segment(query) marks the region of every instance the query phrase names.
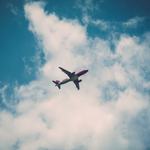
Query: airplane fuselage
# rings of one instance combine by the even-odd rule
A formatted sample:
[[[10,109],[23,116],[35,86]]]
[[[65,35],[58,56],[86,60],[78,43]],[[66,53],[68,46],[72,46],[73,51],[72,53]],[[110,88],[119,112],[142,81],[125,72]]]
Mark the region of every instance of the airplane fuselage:
[[[73,81],[79,78],[77,77],[79,76],[75,75],[74,76],[69,79],[70,78],[67,78],[58,83],[58,85],[61,85],[71,81]]]

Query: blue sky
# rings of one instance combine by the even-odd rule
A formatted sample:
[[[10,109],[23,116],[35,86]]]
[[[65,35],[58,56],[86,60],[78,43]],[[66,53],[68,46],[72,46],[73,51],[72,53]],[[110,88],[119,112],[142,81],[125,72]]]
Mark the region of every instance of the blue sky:
[[[20,150],[28,149],[37,150],[100,150],[98,149],[107,150],[111,149],[118,150],[122,149],[125,150],[150,150],[150,81],[150,46],[149,42],[150,38],[150,12],[149,8],[150,2],[146,0],[141,1],[137,0],[103,0],[99,1],[95,0],[86,0],[68,1],[58,0],[52,1],[8,0],[0,2],[0,13],[1,17],[0,24],[1,41],[0,48],[0,142],[0,149],[9,150],[7,149]],[[58,90],[52,82],[52,80],[62,80],[67,76],[59,70],[59,66],[71,71],[79,71],[83,69],[89,69],[88,73],[82,77],[82,81],[80,84],[81,89],[77,91],[73,83],[68,83]]]
[[[34,63],[29,59],[36,54],[36,47],[35,49],[36,42],[34,38],[32,33],[28,31],[28,21],[25,19],[23,7],[26,2],[24,1],[19,1],[2,1],[1,4],[1,63],[0,67],[2,71],[1,74],[1,80],[6,83],[13,82],[16,80],[21,84],[31,81],[35,77],[33,72],[30,76],[24,74],[24,63],[22,60],[24,57],[28,63],[34,68]],[[132,0],[130,1],[117,0],[111,1],[110,0],[104,1],[92,1],[92,7],[88,6],[88,2],[82,1],[61,1],[46,1],[47,5],[45,6],[45,10],[51,13],[55,12],[59,17],[60,19],[63,18],[73,19],[77,18],[83,26],[82,18],[85,12],[86,13],[95,20],[99,19],[102,20],[107,21],[111,24],[116,25],[116,32],[123,33],[127,33],[133,36],[142,36],[145,32],[150,30],[149,6],[149,0],[139,1]],[[108,31],[101,31],[100,28],[91,23],[87,27],[87,34],[91,37],[100,37],[106,39],[108,38],[108,34],[113,30],[111,29]],[[135,17],[144,17],[145,19],[138,26],[138,28],[130,28],[124,29],[118,24],[124,22]],[[81,7],[87,7],[85,10]],[[12,52],[12,46],[14,50]],[[11,61],[5,61],[9,59]]]

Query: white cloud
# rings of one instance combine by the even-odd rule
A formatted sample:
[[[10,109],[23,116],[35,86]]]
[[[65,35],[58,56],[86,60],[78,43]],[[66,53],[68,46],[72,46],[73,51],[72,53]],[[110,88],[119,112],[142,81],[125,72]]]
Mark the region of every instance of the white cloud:
[[[29,67],[26,62],[25,57],[21,60],[23,60],[25,64],[25,72],[30,75],[32,71],[32,68]]]
[[[126,22],[123,23],[124,28],[125,27],[129,27],[136,28],[140,22],[144,21],[145,18],[143,17],[137,17],[130,19]]]
[[[5,103],[6,104],[5,91],[7,87],[7,85],[4,86],[4,87],[0,89],[0,91],[3,103]]]
[[[91,24],[92,23],[101,27],[102,30],[106,30],[106,29],[110,28],[110,27],[109,23],[103,20],[95,20],[97,21],[91,20]]]
[[[92,0],[88,0],[80,1],[82,0],[77,0],[76,3],[76,7],[74,8],[78,8],[82,10],[82,16],[83,14],[82,18],[82,22],[86,24],[86,25],[90,23],[92,20],[90,16],[88,15],[88,11],[91,11],[99,9],[98,8],[98,3],[95,4],[95,6]],[[99,3],[101,2],[100,0]]]
[[[46,62],[43,67],[39,67],[37,80],[33,81],[28,84],[15,88],[14,95],[17,100],[19,99],[19,103],[14,105],[15,113],[13,114],[6,110],[1,110],[0,117],[0,133],[2,133],[0,137],[0,149],[7,150],[18,144],[18,149],[23,150],[30,149],[34,150],[41,149],[74,149],[82,147],[88,150],[96,150],[103,149],[108,150],[112,149],[117,150],[123,149],[125,150],[130,149],[132,139],[130,135],[136,133],[134,129],[131,134],[129,125],[132,119],[138,117],[138,114],[147,109],[149,112],[149,95],[142,94],[144,89],[149,89],[149,85],[146,85],[147,81],[145,79],[141,68],[146,67],[149,60],[149,42],[146,40],[150,37],[147,33],[145,42],[139,43],[138,37],[130,37],[126,35],[122,35],[118,42],[116,39],[116,49],[115,54],[111,52],[109,41],[98,38],[92,39],[87,36],[86,27],[82,26],[77,20],[59,19],[54,13],[50,14],[44,11],[44,2],[31,2],[24,5],[26,19],[29,20],[29,30],[33,33],[44,53]],[[65,84],[60,91],[51,81],[57,79],[62,79],[66,77],[58,68],[60,66],[72,71],[76,70],[79,71],[85,68],[89,69],[88,73],[82,77],[81,90],[77,91],[73,83]],[[140,139],[136,137],[134,145],[132,142],[132,147],[140,150],[144,145]],[[1,89],[1,93],[5,93],[5,89]],[[139,143],[139,148],[135,143]],[[141,86],[140,90],[137,86]]]

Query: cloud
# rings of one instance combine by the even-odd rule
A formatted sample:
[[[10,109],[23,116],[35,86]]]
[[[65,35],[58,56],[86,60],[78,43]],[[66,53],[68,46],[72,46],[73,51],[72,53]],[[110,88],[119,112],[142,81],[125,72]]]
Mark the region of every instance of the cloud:
[[[122,25],[125,27],[127,27],[130,28],[128,27],[132,28],[136,28],[140,22],[143,22],[145,18],[143,17],[136,17],[131,19],[129,19],[126,23],[125,21]]]
[[[82,26],[77,19],[73,20],[64,18],[60,20],[56,13],[50,14],[44,11],[45,2],[31,2],[24,5],[25,16],[29,23],[29,29],[34,35],[38,42],[38,46],[42,49],[45,56],[45,62],[44,66],[39,66],[37,73],[37,79],[26,85],[16,86],[14,90],[14,97],[17,102],[13,106],[14,112],[12,113],[6,109],[0,111],[0,133],[4,136],[0,136],[0,149],[6,150],[16,147],[20,150],[33,149],[31,150],[44,149],[68,149],[66,150],[77,149],[95,150],[104,149],[108,150],[112,149],[116,150],[125,149],[146,149],[145,145],[141,139],[141,134],[144,130],[138,130],[140,125],[133,128],[136,122],[131,123],[135,119],[143,120],[138,118],[144,111],[149,112],[149,93],[144,91],[149,90],[149,85],[145,76],[144,67],[149,73],[150,69],[148,66],[149,62],[149,42],[150,34],[147,33],[143,42],[137,37],[131,37],[128,35],[121,35],[119,40],[115,40],[115,52],[111,52],[109,41],[98,38],[91,39],[88,35],[85,26]],[[65,78],[67,76],[57,68],[60,66],[72,71],[79,71],[86,68],[90,70],[86,75],[82,77],[83,81],[80,85],[82,90],[77,91],[73,83],[64,85],[60,91],[52,82],[52,80]],[[148,118],[147,129],[149,131],[150,121]],[[5,86],[0,92],[5,94]]]
[[[25,57],[21,60],[23,60],[25,64],[25,71],[29,76],[31,74],[32,70],[33,69],[29,67],[26,62]]]
[[[91,18],[88,14],[88,10],[89,11],[97,10],[98,8],[98,3],[94,4],[92,0],[87,0],[81,1],[83,0],[77,0],[76,3],[76,7],[75,8],[83,10],[82,11],[82,16],[83,14],[82,18],[82,22],[86,24],[88,24],[90,22]],[[99,3],[101,2],[103,1],[99,1]]]
[[[5,91],[7,87],[7,85],[4,86],[4,87],[0,89],[1,96],[2,98],[2,102],[5,103],[6,103],[5,95]]]
[[[82,0],[84,1],[80,0],[77,0],[76,3],[76,8],[81,8],[83,12],[87,12],[89,10],[93,11],[94,9],[98,9],[98,5],[96,2],[95,6],[92,0]],[[101,0],[100,2],[102,2]]]
[[[100,26],[101,30],[105,30],[104,31],[110,28],[110,27],[109,23],[103,20],[99,20],[93,21],[95,20],[90,20],[90,22],[98,26]]]
[[[13,6],[10,2],[7,6],[14,15],[18,15],[18,8],[14,6]]]

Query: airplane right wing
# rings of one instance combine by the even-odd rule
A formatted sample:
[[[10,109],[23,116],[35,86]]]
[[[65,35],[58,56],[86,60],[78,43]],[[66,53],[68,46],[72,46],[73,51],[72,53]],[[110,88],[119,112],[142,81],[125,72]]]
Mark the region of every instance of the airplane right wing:
[[[76,86],[78,90],[80,89],[78,79],[73,81]]]
[[[60,67],[59,67],[63,72],[69,76],[70,79],[72,76],[71,72],[68,71]]]

